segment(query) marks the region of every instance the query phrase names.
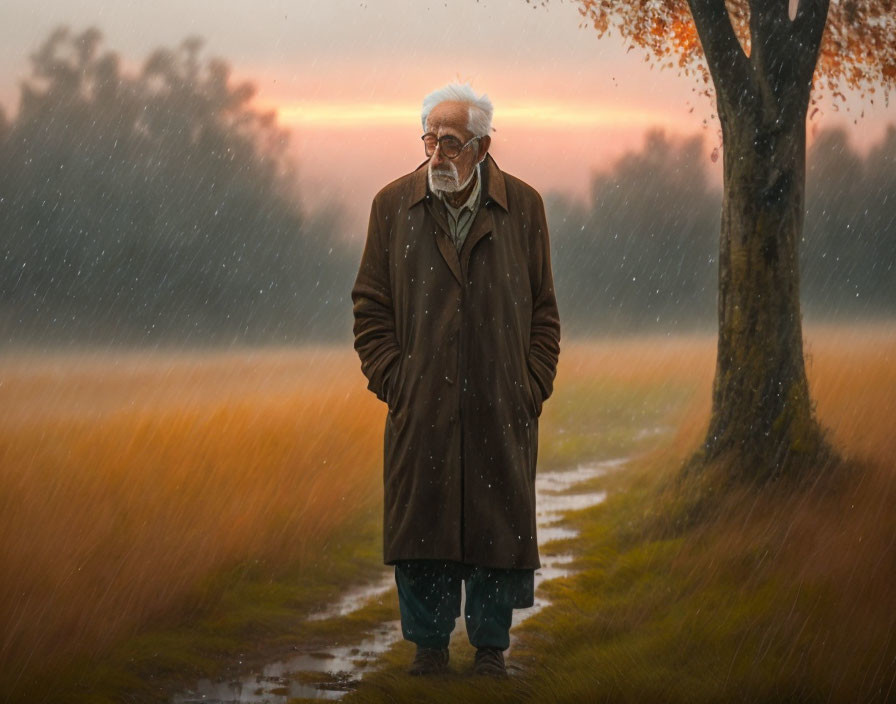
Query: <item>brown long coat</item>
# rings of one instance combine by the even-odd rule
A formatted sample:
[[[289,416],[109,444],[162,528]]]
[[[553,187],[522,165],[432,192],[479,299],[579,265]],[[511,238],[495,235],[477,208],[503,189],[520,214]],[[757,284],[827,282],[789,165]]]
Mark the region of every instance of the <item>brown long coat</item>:
[[[552,392],[559,351],[560,328],[551,270],[549,240],[542,199],[531,186],[502,172],[489,155],[483,163],[481,206],[459,253],[450,238],[444,204],[428,190],[426,163],[380,190],[373,202],[366,245],[353,291],[355,345],[369,389],[389,405],[384,436],[384,562],[420,558],[442,559],[499,568],[539,568],[534,492],[539,418],[542,404]]]

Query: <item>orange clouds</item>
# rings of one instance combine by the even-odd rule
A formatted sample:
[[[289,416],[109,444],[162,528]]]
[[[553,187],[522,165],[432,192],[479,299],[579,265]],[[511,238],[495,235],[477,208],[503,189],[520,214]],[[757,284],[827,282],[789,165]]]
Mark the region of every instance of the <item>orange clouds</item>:
[[[648,127],[664,123],[676,130],[693,130],[693,120],[676,119],[675,124],[668,125],[668,111],[630,105],[603,103],[576,103],[545,100],[536,102],[509,102],[496,109],[495,124],[518,127],[551,129],[566,128]],[[264,107],[276,109],[281,125],[300,129],[359,128],[379,126],[408,126],[416,123],[420,108],[419,104],[400,102],[356,102],[325,100],[287,101],[277,105],[269,104]]]

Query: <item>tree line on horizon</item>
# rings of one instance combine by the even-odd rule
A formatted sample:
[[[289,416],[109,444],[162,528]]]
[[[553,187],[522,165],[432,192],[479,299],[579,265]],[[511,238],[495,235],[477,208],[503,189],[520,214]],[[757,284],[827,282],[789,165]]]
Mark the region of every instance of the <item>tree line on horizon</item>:
[[[261,113],[250,105],[257,88],[250,82],[235,82],[226,61],[201,57],[202,40],[190,37],[177,48],[154,50],[134,75],[125,71],[117,53],[103,50],[101,33],[92,27],[77,35],[63,27],[53,32],[31,57],[31,76],[22,83],[19,110],[14,120],[0,119],[0,200],[0,334],[7,340],[125,342],[186,341],[190,343],[287,340],[336,334],[338,287],[349,272],[349,255],[334,244],[332,215],[309,217],[299,205],[294,166],[288,155],[288,132],[277,125],[274,112]]]
[[[311,216],[301,208],[293,164],[287,155],[288,132],[276,125],[276,115],[252,109],[253,84],[233,82],[229,65],[220,59],[203,60],[198,38],[152,53],[134,76],[123,71],[119,55],[102,49],[101,33],[93,28],[78,34],[60,27],[32,55],[32,74],[22,85],[19,111],[11,121],[0,111],[0,338],[1,342],[256,343],[345,338],[351,331],[350,289],[361,253],[338,237],[339,219],[333,213]],[[555,281],[566,334],[711,327],[715,320],[720,192],[710,182],[702,136],[677,138],[651,130],[640,150],[626,154],[593,177],[589,199],[583,204],[560,194],[546,194]],[[896,126],[864,157],[855,152],[844,129],[822,130],[809,155],[806,224],[801,259],[804,310],[813,315],[893,315],[896,305]]]
[[[584,204],[560,193],[546,195],[555,281],[560,309],[570,329],[580,334],[614,333],[635,330],[678,330],[685,328],[711,328],[716,321],[721,190],[710,181],[703,136],[675,137],[652,129],[640,150],[625,154],[606,169],[593,175],[589,197]],[[891,125],[865,157],[850,143],[848,132],[842,127],[821,129],[807,156],[806,218],[800,248],[801,295],[804,312],[814,320],[892,317],[896,312],[896,126]]]

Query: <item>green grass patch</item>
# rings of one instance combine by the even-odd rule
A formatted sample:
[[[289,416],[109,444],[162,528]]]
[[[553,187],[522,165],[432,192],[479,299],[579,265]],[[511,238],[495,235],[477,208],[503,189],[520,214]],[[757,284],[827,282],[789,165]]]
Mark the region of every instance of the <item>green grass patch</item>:
[[[610,496],[606,503],[573,514],[572,521],[581,534],[562,546],[577,555],[577,574],[543,584],[542,590],[552,604],[514,630],[517,641],[507,662],[521,668],[511,682],[482,682],[459,669],[449,677],[422,682],[403,673],[413,653],[410,647],[395,648],[384,671],[364,680],[360,689],[345,700],[353,704],[396,701],[463,702],[769,702],[887,701],[893,694],[896,648],[892,638],[893,615],[883,598],[875,607],[882,624],[876,631],[863,633],[854,624],[838,621],[835,605],[846,597],[831,574],[808,575],[804,565],[789,564],[778,532],[753,531],[745,538],[731,541],[748,510],[690,525],[671,536],[657,529],[655,518],[669,494],[668,478],[675,472],[655,457],[601,479]],[[754,489],[753,500],[773,506],[782,499]],[[798,494],[784,498],[784,506],[806,503]],[[461,660],[471,655],[471,646],[458,641]],[[786,535],[786,514],[773,519]],[[868,651],[848,654],[857,641]]]
[[[546,405],[540,421],[539,471],[556,470],[574,466],[579,462],[607,459],[629,455],[634,451],[642,451],[650,440],[661,438],[673,430],[678,421],[683,405],[693,398],[694,387],[684,384],[675,384],[634,386],[609,379],[581,381],[559,387]]]

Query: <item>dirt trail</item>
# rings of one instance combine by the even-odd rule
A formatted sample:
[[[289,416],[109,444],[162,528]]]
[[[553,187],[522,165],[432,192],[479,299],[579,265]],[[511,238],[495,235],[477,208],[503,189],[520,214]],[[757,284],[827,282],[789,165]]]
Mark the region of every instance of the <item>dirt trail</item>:
[[[377,667],[382,654],[401,638],[400,621],[389,621],[382,624],[360,642],[348,645],[339,645],[298,654],[287,659],[268,664],[260,671],[235,681],[217,682],[206,679],[198,682],[194,688],[172,698],[171,704],[283,704],[292,698],[338,699],[356,686],[363,676]],[[605,492],[581,492],[581,485],[625,464],[627,457],[578,466],[574,469],[540,474],[536,481],[538,536],[541,547],[554,540],[576,537],[577,532],[564,523],[563,516],[568,511],[581,509],[601,503],[606,497]],[[382,577],[375,582],[348,591],[327,610],[310,616],[309,621],[345,618],[369,604],[396,598],[392,568],[385,568]],[[550,603],[537,592],[542,582],[571,574],[572,554],[545,555],[535,577],[536,597],[534,607],[514,611],[514,626],[546,607]],[[515,643],[511,632],[511,650]]]

